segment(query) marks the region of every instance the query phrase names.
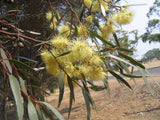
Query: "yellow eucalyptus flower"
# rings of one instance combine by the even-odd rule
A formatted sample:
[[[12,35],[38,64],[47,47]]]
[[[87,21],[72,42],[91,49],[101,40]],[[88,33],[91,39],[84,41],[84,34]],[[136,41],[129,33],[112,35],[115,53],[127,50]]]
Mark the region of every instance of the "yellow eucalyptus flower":
[[[52,14],[51,11],[50,11],[46,13],[46,18],[49,22],[52,18]]]
[[[84,0],[84,4],[88,7],[90,7],[92,3],[92,0]]]
[[[121,10],[117,15],[113,15],[112,18],[114,20],[119,24],[121,25],[124,24],[128,24],[132,21],[134,16],[133,12],[127,11],[128,9],[127,7],[125,10]]]
[[[59,33],[64,35],[69,36],[70,32],[70,27],[66,25],[62,25],[61,27],[60,25],[60,29]]]

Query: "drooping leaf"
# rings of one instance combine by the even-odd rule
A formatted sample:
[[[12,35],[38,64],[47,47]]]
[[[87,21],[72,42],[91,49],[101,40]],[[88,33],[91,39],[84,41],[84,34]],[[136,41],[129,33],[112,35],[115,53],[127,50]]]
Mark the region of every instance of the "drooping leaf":
[[[136,66],[138,66],[144,69],[146,68],[139,62],[135,60],[131,57],[124,54],[120,52],[119,51],[119,55],[126,59],[130,61],[130,63],[131,63]]]
[[[116,77],[119,82],[124,84],[131,89],[132,89],[130,85],[129,85],[127,81],[124,80],[121,76],[117,74],[113,71],[111,70],[107,70],[115,77],[115,79]]]
[[[106,55],[106,57],[114,59],[125,63],[133,67],[137,67],[136,66],[121,58],[110,54],[108,55]]]
[[[12,75],[9,75],[9,80],[12,92],[15,100],[17,111],[18,116],[18,120],[23,120],[24,108],[22,102],[22,98],[20,90],[20,86],[16,77]]]
[[[64,92],[64,75],[62,71],[61,71],[58,78],[59,82],[58,81],[59,85],[59,93],[60,91],[59,98],[58,107],[59,107],[62,101]]]
[[[31,67],[20,61],[13,59],[9,59],[9,61],[22,68],[28,70],[33,73],[36,74],[38,73]]]
[[[134,82],[135,84],[136,82],[133,75],[132,74],[133,72],[132,71],[130,72],[128,68],[124,63],[120,62],[119,63],[124,69],[128,75],[133,76],[129,78],[133,78],[132,79]],[[125,73],[124,76],[126,75]],[[139,75],[138,77],[140,77]],[[136,77],[137,77],[137,76],[136,75]]]
[[[34,76],[28,72],[25,71],[21,69],[18,69],[18,72],[23,74],[24,75],[28,76],[31,80],[36,81],[38,81],[38,79]]]
[[[72,51],[68,51],[66,52],[61,54],[56,57],[59,57],[64,56],[70,53]]]
[[[32,59],[21,56],[17,56],[17,58],[18,58],[31,62],[37,63],[37,61],[33,60]]]
[[[95,91],[101,91],[105,89],[106,89],[106,87],[98,86],[94,85],[93,82],[89,81],[86,81],[92,86],[90,88]]]
[[[114,31],[113,36],[114,38],[118,47],[120,47],[120,45],[118,39],[118,38],[115,32]]]
[[[87,30],[91,33],[90,34],[96,37],[102,41],[102,42],[111,46],[114,47],[114,45],[110,42],[106,41],[105,39],[100,36],[95,32],[90,29]]]
[[[157,81],[147,69],[145,69],[146,73],[151,77],[156,84],[160,87],[160,85]]]
[[[42,113],[42,112],[37,104],[36,103],[36,108],[35,106],[38,116],[38,120],[46,120],[46,117],[45,119]]]
[[[30,99],[28,99],[28,104],[27,108],[28,106],[28,111],[29,119],[32,120],[39,120],[38,117],[37,111],[36,111],[35,107]]]
[[[87,93],[86,95],[86,91],[82,88],[82,92],[85,100],[87,111],[87,120],[90,120],[91,111],[89,99]]]
[[[115,49],[126,52],[132,52],[134,51],[129,49],[123,48],[116,47]]]
[[[76,25],[74,25],[74,32],[76,38],[78,35],[78,29]]]
[[[53,112],[44,105],[41,104],[41,109],[43,110],[44,116],[45,116],[51,120],[55,120],[53,116]]]
[[[140,72],[143,78],[145,83],[149,90],[152,95],[154,95],[150,85],[143,70],[141,69],[143,68],[138,67],[138,69]]]
[[[108,93],[110,93],[110,87],[108,82],[108,78],[106,77],[107,78],[103,79],[104,86],[106,87]]]
[[[133,78],[142,78],[142,76],[137,76],[129,74],[123,74],[125,73],[121,74],[126,77]]]
[[[52,106],[49,104],[45,102],[40,102],[49,108],[59,119],[60,120],[65,120],[61,114]]]
[[[69,108],[68,118],[69,118],[72,107],[73,100],[75,100],[74,93],[74,87],[71,79],[69,79],[71,78],[67,76],[67,79],[70,90],[70,101],[69,105],[70,103]]]
[[[25,86],[24,80],[19,76],[20,85],[23,91],[27,94],[27,90]]]
[[[0,49],[1,55],[4,60],[5,63],[10,73],[12,74],[12,68],[9,61],[8,60],[8,59],[3,49],[1,47]]]

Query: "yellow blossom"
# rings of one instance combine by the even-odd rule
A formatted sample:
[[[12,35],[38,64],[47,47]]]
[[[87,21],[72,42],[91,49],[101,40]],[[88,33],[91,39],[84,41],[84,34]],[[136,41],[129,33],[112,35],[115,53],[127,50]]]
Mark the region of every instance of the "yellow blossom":
[[[121,25],[124,24],[128,24],[133,20],[133,16],[134,16],[133,12],[129,12],[125,9],[126,10],[121,10],[118,14],[113,16],[112,19],[116,21],[117,23]],[[128,9],[128,8],[127,7],[127,9]]]
[[[52,21],[49,27],[52,29],[53,29],[53,24]],[[57,29],[57,26],[55,22],[54,25],[54,30]]]
[[[77,27],[78,31],[78,36],[84,37],[85,34],[86,36],[88,32],[86,27],[85,26],[81,27],[83,26],[79,26]]]
[[[53,46],[57,48],[64,49],[69,45],[69,40],[65,37],[58,35],[60,36],[53,37],[50,42],[52,42],[50,43],[54,45]]]
[[[84,4],[88,7],[90,7],[92,3],[92,1],[90,0],[84,0]]]
[[[106,73],[104,71],[102,67],[96,67],[98,66],[94,67],[96,66],[92,66],[89,71],[88,76],[91,80],[102,80],[106,77]]]
[[[51,11],[50,11],[46,13],[46,18],[49,22],[52,18],[52,14]]]
[[[84,19],[86,20],[86,21],[90,23],[92,23],[93,19],[93,17],[94,16],[90,15]]]
[[[91,65],[95,65],[100,66],[104,63],[103,62],[99,56],[97,55],[93,55],[95,56],[91,56],[93,57],[89,60]]]
[[[88,44],[89,43],[87,43],[84,41],[75,41],[73,47],[71,49],[70,58],[72,62],[76,62],[84,60],[84,58],[91,56],[93,53],[92,47],[91,49]]]
[[[92,11],[100,12],[101,10],[101,8],[98,0],[96,0],[95,2],[94,0],[92,7]],[[109,8],[108,7],[108,3],[104,2],[106,1],[100,0],[101,6],[102,4],[106,12]]]
[[[101,37],[102,37],[107,40],[112,32],[114,31],[114,27],[112,22],[109,22],[105,25],[101,25],[100,28],[101,34],[100,32]]]
[[[69,36],[70,32],[70,27],[66,25],[62,25],[61,27],[60,25],[60,29],[59,33],[64,35]]]

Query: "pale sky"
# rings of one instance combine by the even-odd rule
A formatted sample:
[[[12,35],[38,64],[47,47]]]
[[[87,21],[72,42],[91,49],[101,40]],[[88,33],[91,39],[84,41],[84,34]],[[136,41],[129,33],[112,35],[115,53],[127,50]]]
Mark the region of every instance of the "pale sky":
[[[147,30],[145,28],[147,27],[148,19],[146,15],[149,10],[149,7],[151,7],[153,2],[155,1],[153,0],[144,0],[146,1],[138,0],[124,0],[128,2],[128,4],[147,4],[145,5],[132,6],[130,7],[132,11],[133,11],[135,15],[134,19],[131,24],[123,26],[122,28],[126,30],[130,30],[129,31],[137,29],[140,36],[142,34]],[[154,48],[160,48],[160,43],[153,43],[149,44],[147,41],[147,43],[143,43],[140,39],[136,48],[137,50],[138,51],[134,54],[138,56],[138,57],[135,58],[140,59],[142,56],[143,55],[149,50],[153,49]]]

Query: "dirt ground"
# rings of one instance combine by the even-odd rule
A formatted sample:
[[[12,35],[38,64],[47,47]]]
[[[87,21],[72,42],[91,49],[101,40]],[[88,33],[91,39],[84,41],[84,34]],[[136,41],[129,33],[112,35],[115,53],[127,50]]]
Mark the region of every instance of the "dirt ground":
[[[147,88],[143,79],[136,79],[136,84],[131,80],[127,80],[130,84],[133,89],[132,91],[128,88],[124,86],[120,86],[120,84],[115,80],[110,80],[109,83],[111,89],[109,95],[106,90],[98,92],[91,91],[91,95],[93,98],[95,102],[97,107],[97,111],[94,109],[92,109],[91,114],[91,120],[160,120],[160,87],[158,87],[149,77],[148,80],[150,83],[154,93],[154,96],[151,95]],[[76,99],[71,112],[70,118],[68,119],[69,98],[69,90],[67,87],[65,90],[64,98],[61,105],[59,109],[58,109],[64,117],[65,119],[70,120],[85,120],[87,119],[86,114],[86,108],[83,96],[80,88],[75,88],[75,99]],[[48,102],[55,107],[57,106],[58,102],[58,92],[55,93],[50,95],[47,99]],[[160,84],[160,77],[155,77],[155,78]],[[97,81],[96,80],[96,84],[102,84],[101,82]]]

